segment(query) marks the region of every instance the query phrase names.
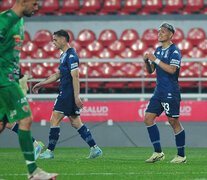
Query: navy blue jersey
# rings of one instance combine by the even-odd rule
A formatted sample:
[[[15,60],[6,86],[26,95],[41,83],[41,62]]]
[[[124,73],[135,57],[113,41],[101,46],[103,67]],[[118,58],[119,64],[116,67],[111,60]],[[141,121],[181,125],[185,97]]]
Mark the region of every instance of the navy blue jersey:
[[[77,54],[73,48],[69,48],[65,53],[61,54],[60,59],[60,63],[59,67],[60,73],[60,93],[56,100],[53,110],[54,111],[56,111],[62,113],[67,116],[78,115],[80,115],[80,112],[78,108],[75,103],[74,97],[73,80],[71,74],[72,71],[79,68],[79,59]]]
[[[73,48],[69,48],[65,53],[61,54],[60,59],[60,63],[59,67],[60,73],[60,91],[64,91],[65,89],[73,91],[73,84],[72,80],[71,71],[72,71],[79,68],[79,58],[77,54]]]
[[[156,57],[166,64],[173,65],[177,66],[177,69],[175,73],[173,74],[171,74],[165,71],[156,64],[154,63],[155,65],[157,76],[156,86],[154,94],[154,97],[156,97],[162,100],[168,100],[174,98],[175,98],[178,100],[180,100],[180,88],[178,82],[179,73],[180,69],[181,59],[181,55],[180,51],[176,45],[174,44],[171,45],[171,46],[165,49],[162,49],[162,46],[159,46],[156,50],[154,54]]]

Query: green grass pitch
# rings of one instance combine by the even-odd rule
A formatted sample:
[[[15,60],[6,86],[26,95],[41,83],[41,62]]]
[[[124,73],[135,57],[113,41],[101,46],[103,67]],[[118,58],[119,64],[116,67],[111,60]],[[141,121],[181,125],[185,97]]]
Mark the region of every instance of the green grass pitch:
[[[186,164],[172,164],[168,163],[176,154],[176,148],[163,148],[166,157],[164,161],[153,163],[155,164],[148,164],[144,162],[152,153],[152,148],[142,148],[139,147],[135,148],[102,148],[104,155],[96,159],[91,159],[89,160],[85,158],[89,153],[89,148],[57,148],[54,153],[55,159],[38,159],[37,162],[38,166],[45,170],[45,171],[59,173],[58,180],[207,180],[207,149],[203,148],[186,148],[187,162]],[[27,179],[26,175],[27,171],[23,157],[19,149],[17,148],[0,148],[0,180],[22,180]]]

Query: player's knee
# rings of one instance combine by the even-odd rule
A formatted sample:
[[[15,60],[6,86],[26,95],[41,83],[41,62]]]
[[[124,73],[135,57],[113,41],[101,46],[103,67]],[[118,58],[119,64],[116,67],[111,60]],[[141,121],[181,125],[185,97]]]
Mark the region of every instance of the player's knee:
[[[177,118],[168,118],[168,121],[173,128],[176,128],[178,126],[179,122]]]
[[[149,126],[154,124],[154,119],[147,115],[145,115],[144,120],[144,124],[145,122],[146,126]]]
[[[33,118],[32,120],[32,116],[28,116],[30,117],[27,117],[19,121],[19,129],[26,130],[30,130]]]

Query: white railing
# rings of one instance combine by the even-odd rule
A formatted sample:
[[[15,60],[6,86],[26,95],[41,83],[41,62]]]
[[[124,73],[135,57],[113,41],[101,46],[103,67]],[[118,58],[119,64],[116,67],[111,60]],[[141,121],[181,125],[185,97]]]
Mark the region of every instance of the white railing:
[[[88,76],[86,73],[86,78],[80,78],[80,81],[86,83],[85,94],[81,94],[81,97],[85,99],[85,100],[90,99],[108,99],[106,100],[115,99],[132,99],[130,100],[137,99],[141,100],[143,99],[147,99],[152,96],[150,95],[152,94],[146,94],[145,91],[144,82],[153,81],[151,82],[156,81],[156,78],[148,78],[144,77],[144,72],[143,75],[143,76],[139,78],[88,78]],[[88,94],[88,82],[143,82],[142,85],[142,93],[138,94]],[[183,99],[184,98],[191,98],[199,100],[202,99],[207,99],[207,94],[201,93],[201,82],[206,81],[207,81],[207,78],[203,77],[201,77],[201,72],[200,72],[198,77],[188,78],[190,77],[183,78],[179,78],[179,81],[195,81],[199,82],[198,91],[198,93],[194,94],[182,94]],[[89,66],[87,66],[89,62],[108,63],[114,62],[115,64],[116,62],[123,63],[132,63],[143,62],[143,60],[139,58],[140,59],[121,59],[117,58],[113,59],[99,59],[93,58],[95,59],[80,59],[80,63],[85,63],[87,68]],[[28,59],[24,60],[21,60],[20,63],[59,63],[59,60],[51,59],[37,59],[33,60]],[[54,94],[40,94],[36,95],[32,94],[28,94],[28,98],[37,99],[53,99],[58,95]],[[183,57],[182,62],[206,62],[207,60],[206,58],[195,58],[197,59],[189,58],[184,58]],[[38,82],[44,80],[40,78],[35,78],[37,79],[33,79],[29,80],[31,86],[32,81],[33,82]],[[32,68],[30,65],[30,72],[32,75]],[[199,69],[201,70],[201,63]],[[30,87],[30,93],[32,92]]]

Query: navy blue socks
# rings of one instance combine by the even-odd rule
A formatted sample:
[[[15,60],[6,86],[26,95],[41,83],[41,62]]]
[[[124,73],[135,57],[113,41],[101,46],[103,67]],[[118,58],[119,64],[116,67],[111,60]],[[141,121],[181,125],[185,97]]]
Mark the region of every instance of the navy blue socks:
[[[91,147],[95,146],[96,144],[91,134],[89,129],[86,129],[88,128],[84,125],[83,125],[77,130],[84,141]]]
[[[49,139],[49,143],[47,149],[52,150],[50,151],[54,151],[56,145],[60,135],[60,127],[50,127]]]
[[[154,124],[150,126],[147,126],[147,128],[149,136],[154,148],[154,151],[159,153],[162,152],[160,141],[160,136],[158,128],[156,124]]]
[[[185,147],[185,133],[184,129],[179,132],[180,133],[175,134],[175,139],[178,152],[178,155],[184,157],[185,155],[184,149]]]

